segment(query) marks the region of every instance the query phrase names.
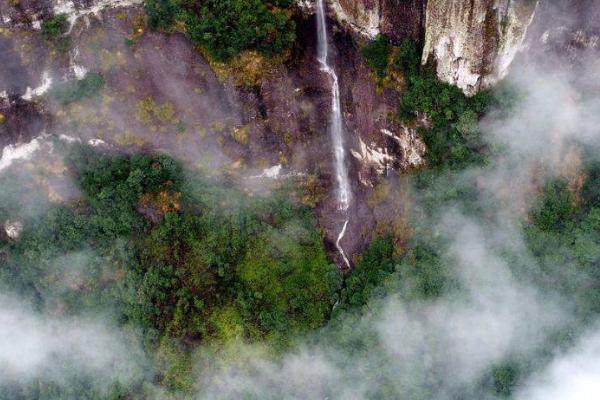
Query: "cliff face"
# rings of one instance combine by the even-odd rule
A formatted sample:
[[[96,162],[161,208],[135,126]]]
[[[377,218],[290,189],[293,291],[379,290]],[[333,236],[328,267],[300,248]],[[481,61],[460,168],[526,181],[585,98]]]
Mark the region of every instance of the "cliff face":
[[[466,93],[472,95],[480,89],[489,87],[505,76],[510,65],[522,43],[537,6],[537,0],[350,0],[335,0],[330,3],[333,15],[343,26],[347,26],[359,34],[372,38],[381,33],[396,41],[409,37],[424,43],[423,63],[432,62],[436,65],[438,78],[459,87]]]
[[[330,6],[336,19],[343,25],[349,26],[353,30],[365,36],[372,38],[381,33],[395,40],[399,40],[406,37],[411,37],[417,41],[421,41],[425,14],[425,0],[332,0]]]
[[[524,0],[515,1],[507,0],[429,0],[427,6],[425,29],[425,39],[422,62],[435,62],[439,79],[458,86],[466,93],[472,95],[480,89],[490,87],[505,76],[526,35],[527,29],[532,20],[538,1]]]
[[[325,219],[335,213],[335,197],[328,194],[333,183],[331,146],[327,133],[331,83],[316,63],[316,37],[313,15],[297,16],[299,40],[290,60],[282,64],[263,64],[252,56],[239,60],[235,68],[253,64],[264,73],[250,85],[237,83],[235,75],[225,74],[198,53],[183,35],[148,32],[144,25],[144,14],[140,0],[20,0],[0,0],[0,54],[6,55],[0,65],[0,146],[27,142],[42,133],[72,136],[84,141],[100,139],[124,148],[146,147],[161,149],[204,170],[223,174],[246,185],[264,189],[266,180],[276,184],[278,175],[302,177],[318,208],[328,237],[333,244],[339,231],[339,221]],[[436,62],[440,77],[472,93],[502,77],[520,45],[534,10],[538,15],[528,32],[527,46],[536,51],[550,47],[569,56],[598,46],[597,17],[591,18],[585,7],[567,32],[563,27],[567,22],[555,18],[567,11],[534,2],[520,3],[497,0],[473,0],[473,9],[465,0],[431,0],[425,9],[424,0],[328,0],[330,16],[341,20],[350,30],[372,36],[380,32],[397,41],[410,36],[426,45],[425,59]],[[389,219],[387,212],[378,214],[377,206],[367,206],[367,199],[380,197],[379,177],[395,171],[405,171],[422,165],[426,149],[414,127],[402,126],[393,116],[402,100],[400,92],[378,87],[352,35],[332,26],[331,43],[332,61],[339,76],[350,173],[358,208],[344,246],[349,254],[359,250],[378,224]],[[46,93],[51,85],[80,78],[87,71],[101,73],[106,83],[98,96],[64,107]],[[40,21],[58,13],[67,13],[71,24],[69,36],[71,48],[60,52],[41,37]],[[299,3],[310,10],[311,1]]]
[[[572,3],[546,0],[541,1],[536,11],[536,15],[528,31],[524,44],[528,51],[521,53],[521,57],[528,63],[533,62],[552,68],[557,63],[575,68],[595,66],[598,54],[600,39],[600,8],[596,0],[582,0]],[[597,82],[587,82],[586,86],[595,85]]]
[[[296,177],[309,194],[304,201],[315,206],[329,243],[335,243],[340,227],[335,219],[337,204],[332,188],[334,181],[331,145],[327,130],[331,100],[329,78],[320,72],[316,57],[316,34],[313,16],[298,16],[299,45],[287,63],[263,63],[251,55],[236,62],[234,69],[254,64],[261,71],[260,78],[250,84],[237,82],[240,74],[223,73],[222,68],[203,57],[183,35],[151,32],[144,27],[144,10],[138,0],[41,1],[23,0],[16,5],[10,0],[0,0],[0,53],[7,55],[0,67],[0,146],[29,143],[41,133],[86,142],[102,140],[105,145],[124,150],[159,149],[217,176],[224,176],[252,192],[259,192],[280,184],[279,178]],[[389,117],[399,106],[399,95],[391,90],[379,93],[358,47],[347,32],[336,31],[330,36],[332,61],[340,78],[342,105],[348,148],[348,162],[358,207],[343,246],[349,255],[359,251],[375,229],[374,211],[362,200],[369,196],[381,175],[394,170],[406,170],[421,164],[424,147],[412,130],[406,130]],[[53,97],[51,89],[57,84],[82,78],[87,71],[101,74],[105,82],[97,96],[63,106]],[[67,13],[70,24],[68,49],[60,51],[43,39],[40,30],[41,21],[59,13]]]

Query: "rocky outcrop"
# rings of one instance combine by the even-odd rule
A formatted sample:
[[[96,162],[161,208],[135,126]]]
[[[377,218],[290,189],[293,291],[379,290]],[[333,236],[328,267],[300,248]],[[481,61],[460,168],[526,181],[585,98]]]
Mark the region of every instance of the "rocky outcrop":
[[[331,0],[329,4],[331,14],[342,26],[346,26],[350,30],[368,38],[375,38],[380,32],[393,40],[398,41],[409,36],[416,41],[422,41],[425,12],[425,0]],[[310,9],[310,1],[303,0],[298,3],[305,10]]]
[[[380,16],[381,12],[380,7],[380,2],[376,0],[352,1],[354,0],[337,0],[331,2],[331,7],[338,21],[344,24],[350,25],[353,29],[366,36],[373,38],[380,32],[379,28]]]
[[[442,80],[457,86],[470,96],[480,89],[490,87],[505,76],[516,54],[520,49],[537,6],[538,0],[338,0],[334,0],[330,2],[331,15],[342,25],[361,35],[371,39],[380,33],[397,42],[408,37],[424,44],[423,63],[432,62],[436,65],[438,77]]]
[[[382,34],[397,42],[405,38],[411,38],[417,42],[422,42],[424,32],[425,12],[426,0],[381,0],[381,4],[382,12],[380,22],[380,30]]]
[[[568,3],[556,1],[541,1],[536,11],[536,15],[528,31],[525,43],[528,51],[521,54],[527,63],[544,64],[545,67],[554,68],[556,63],[573,67],[589,67],[595,65],[600,47],[600,8],[596,0],[581,0],[574,3]],[[587,82],[588,87],[597,82]]]
[[[460,87],[466,94],[472,95],[480,89],[490,87],[505,76],[526,35],[527,29],[532,20],[537,4],[536,0],[429,0],[427,6],[425,29],[425,39],[422,63],[433,62],[436,66],[439,79]]]

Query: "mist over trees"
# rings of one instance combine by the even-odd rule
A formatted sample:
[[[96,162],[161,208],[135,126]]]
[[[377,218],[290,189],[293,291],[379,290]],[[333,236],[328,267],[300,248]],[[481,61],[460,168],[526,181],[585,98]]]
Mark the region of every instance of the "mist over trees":
[[[294,336],[324,324],[335,301],[340,282],[339,274],[327,258],[313,218],[303,206],[291,203],[284,192],[268,198],[250,198],[236,190],[196,175],[187,175],[178,162],[164,155],[104,155],[87,146],[77,145],[67,158],[83,197],[72,205],[53,207],[25,223],[26,228],[17,242],[4,239],[1,286],[22,293],[38,310],[75,316],[108,311],[114,324],[140,331],[145,352],[163,355],[168,359],[156,366],[155,373],[162,384],[174,390],[187,389],[177,371],[187,351],[171,341],[182,340],[194,346],[236,339],[254,341],[265,340],[285,349]],[[99,396],[87,377],[74,370],[72,379],[83,382],[76,387],[58,385],[53,393],[60,397],[74,391],[80,395]],[[26,386],[33,390],[40,385],[53,384],[40,379]]]
[[[391,170],[355,187],[357,200],[369,204],[355,213],[374,212],[380,189],[389,195],[377,210],[380,224],[360,226],[366,245],[351,256],[352,268],[344,270],[334,264],[335,248],[323,224],[331,183],[327,171],[316,178],[308,172],[286,171],[284,154],[271,141],[256,175],[231,172],[248,167],[243,158],[256,135],[291,143],[291,132],[253,131],[253,122],[212,121],[221,146],[233,146],[230,169],[214,171],[200,160],[183,160],[155,145],[67,136],[61,132],[42,133],[25,148],[8,146],[0,161],[0,390],[0,400],[127,399],[235,399],[586,400],[597,395],[600,370],[600,174],[597,92],[580,87],[582,77],[591,82],[598,77],[596,64],[575,77],[570,70],[522,66],[493,88],[468,97],[459,88],[439,80],[433,64],[422,65],[420,45],[410,38],[399,41],[381,35],[349,44],[379,94],[399,99],[384,118],[415,133],[426,146],[423,165],[400,172]],[[213,61],[226,64],[247,51],[267,57],[285,56],[299,40],[291,0],[147,0],[141,8],[141,26],[166,34],[181,33]],[[74,78],[71,70],[36,101],[59,111],[120,102],[125,88],[111,99],[104,89],[119,77],[109,68]],[[187,126],[177,117],[174,104],[158,96],[141,98],[135,118],[144,123],[156,119],[180,127],[173,139],[166,130],[154,129],[162,145],[171,140],[184,146],[208,135],[206,126]],[[51,48],[53,57],[64,57],[72,46],[67,15],[57,15],[40,22],[41,41]],[[247,95],[267,120],[265,100],[256,86],[236,93],[230,80],[226,96]],[[284,117],[310,119],[311,103],[299,101],[299,112]],[[294,77],[287,82],[292,96],[301,96]],[[168,87],[183,95],[188,92],[172,83]],[[107,63],[122,60],[109,52]],[[385,223],[399,217],[401,225]],[[182,67],[181,76],[193,73]]]

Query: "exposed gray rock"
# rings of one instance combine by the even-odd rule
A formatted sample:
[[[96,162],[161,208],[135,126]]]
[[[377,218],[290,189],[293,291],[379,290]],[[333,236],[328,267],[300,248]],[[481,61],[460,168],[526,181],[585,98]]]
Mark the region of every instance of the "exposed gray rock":
[[[4,229],[6,233],[7,236],[12,239],[15,240],[19,238],[23,230],[23,223],[20,221],[13,221],[7,220],[4,224]]]
[[[457,86],[469,95],[493,85],[505,76],[516,54],[521,48],[529,25],[535,13],[538,0],[342,0],[332,0],[330,4],[331,14],[339,23],[354,32],[371,39],[380,33],[397,42],[408,36],[419,42],[424,41],[423,63],[431,62],[436,65],[438,77],[442,80]]]
[[[417,41],[421,41],[423,32],[425,11],[425,0],[334,0],[329,3],[333,17],[344,26],[348,26],[355,32],[372,39],[379,33],[383,34],[394,40],[398,41],[409,36]]]
[[[425,39],[422,63],[432,62],[436,65],[437,75],[442,80],[455,85],[462,89],[466,94],[471,95],[483,88],[489,88],[505,76],[516,54],[521,47],[529,26],[534,16],[538,1],[530,0],[429,0],[427,6],[425,29]]]

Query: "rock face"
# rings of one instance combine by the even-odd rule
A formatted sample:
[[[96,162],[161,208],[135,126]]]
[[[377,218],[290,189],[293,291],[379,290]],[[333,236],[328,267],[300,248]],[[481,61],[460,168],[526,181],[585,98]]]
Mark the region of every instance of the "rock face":
[[[528,30],[527,37],[524,43],[527,49],[522,55],[526,62],[536,62],[542,59],[545,65],[552,68],[556,62],[564,66],[568,65],[575,68],[595,65],[600,47],[600,8],[597,1],[591,0],[582,0],[572,4],[556,1],[547,1],[540,1],[534,20]],[[597,82],[587,82],[587,87]]]
[[[336,0],[331,2],[331,6],[339,22],[350,25],[352,28],[368,37],[373,38],[380,32],[379,28],[380,16],[380,2],[376,0],[365,0],[361,1],[345,0]]]
[[[530,0],[428,0],[425,27],[425,45],[423,49],[423,63],[431,61],[436,64],[437,72],[439,78],[460,88],[467,94],[472,95],[480,89],[489,87],[504,77],[523,41],[533,17],[538,2]]]
[[[470,96],[480,89],[490,87],[505,76],[516,54],[521,47],[537,6],[538,0],[338,0],[334,0],[329,3],[333,15],[341,25],[371,39],[380,33],[397,42],[408,37],[424,44],[423,63],[432,62],[436,65],[438,77],[442,80],[457,86]]]
[[[511,63],[522,44],[529,25],[533,18],[538,1],[533,0],[428,0],[425,27],[425,39],[422,62],[434,62],[440,79],[457,86],[470,96],[480,89],[490,87],[505,76]]]
[[[353,30],[372,39],[379,33],[386,35],[395,41],[406,37],[410,37],[417,41],[421,41],[425,12],[425,0],[332,0],[330,5],[336,19],[343,25],[349,26]]]
[[[426,0],[381,0],[382,10],[380,25],[381,33],[396,41],[409,37],[418,42],[422,41],[424,32],[425,10]]]

